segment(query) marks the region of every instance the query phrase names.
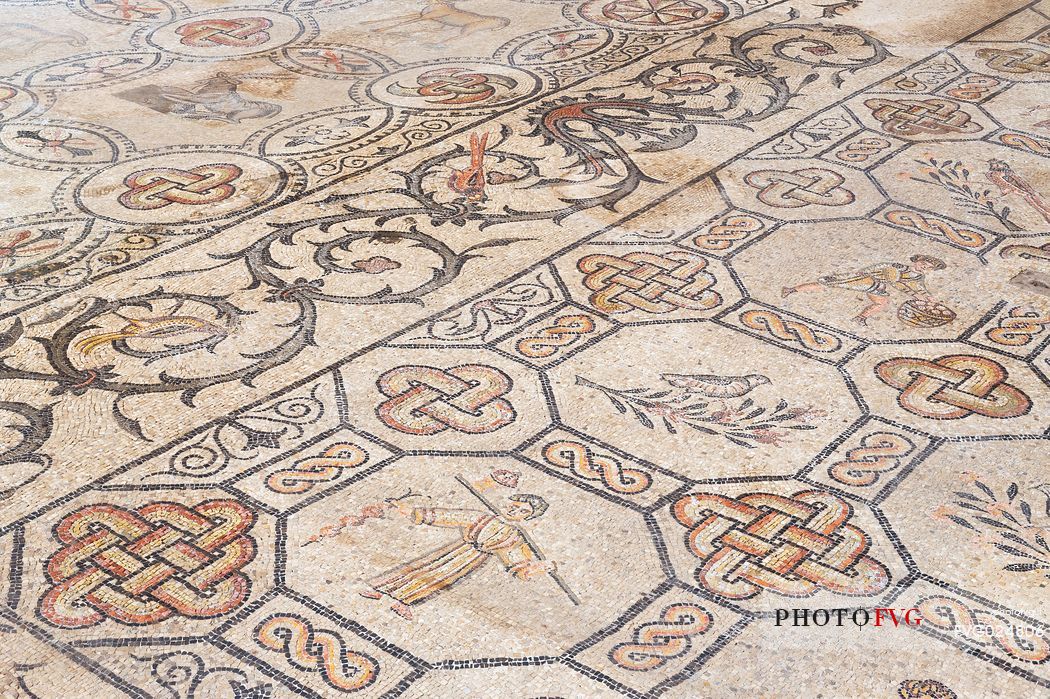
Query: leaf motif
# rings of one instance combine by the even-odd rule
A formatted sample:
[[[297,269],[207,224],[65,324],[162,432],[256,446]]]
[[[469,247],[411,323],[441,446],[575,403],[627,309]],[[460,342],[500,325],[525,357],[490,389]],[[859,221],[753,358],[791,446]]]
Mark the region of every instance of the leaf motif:
[[[1017,483],[1012,483],[1008,486],[1007,491],[1008,501],[1011,502],[1014,500],[1018,493],[1019,489]]]
[[[974,485],[987,494],[992,500],[996,500],[994,493],[988,486],[979,481],[974,481]]]
[[[1015,564],[1011,564],[1004,566],[1003,570],[1014,572],[1026,572],[1035,570],[1042,566],[1038,564],[1034,563],[1019,563]]]
[[[636,418],[642,425],[648,429],[652,429],[654,427],[654,423],[652,421],[643,411],[636,407],[632,406],[632,410]]]
[[[961,491],[954,491],[953,494],[957,496],[968,500],[975,501],[981,501],[980,498],[969,493]]]
[[[1012,530],[1013,528],[1008,525],[998,521],[982,516],[975,516],[975,519],[983,523],[1003,529]]]
[[[995,543],[994,546],[999,549],[1011,555],[1026,558],[1034,559],[1034,557],[1027,553],[1001,543]]]
[[[961,517],[955,515],[947,514],[947,518],[959,525],[963,526],[974,531],[980,531],[975,527],[966,520]]]
[[[1031,544],[1027,541],[1018,535],[1011,532],[999,532],[1000,536],[1006,539],[1014,542],[1029,548],[1032,548]]]
[[[1025,517],[1028,522],[1032,524],[1032,511],[1031,507],[1027,501],[1020,501],[1020,509],[1022,513]]]

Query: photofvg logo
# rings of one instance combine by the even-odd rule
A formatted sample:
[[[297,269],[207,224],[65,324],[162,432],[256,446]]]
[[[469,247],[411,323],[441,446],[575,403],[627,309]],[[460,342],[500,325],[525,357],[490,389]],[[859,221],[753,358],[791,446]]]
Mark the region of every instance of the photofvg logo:
[[[822,627],[831,625],[840,627],[850,625],[861,627],[872,625],[877,628],[906,626],[917,627],[921,625],[923,620],[919,608],[901,608],[847,609],[775,609],[775,626],[813,626]]]

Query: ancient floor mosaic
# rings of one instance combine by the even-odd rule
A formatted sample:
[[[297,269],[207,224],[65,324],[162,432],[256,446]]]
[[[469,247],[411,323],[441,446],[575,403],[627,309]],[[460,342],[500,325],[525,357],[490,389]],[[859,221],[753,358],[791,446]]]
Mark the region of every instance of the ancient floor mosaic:
[[[1050,697],[1050,0],[2,0],[0,25],[0,698],[563,697],[869,697],[935,699]]]

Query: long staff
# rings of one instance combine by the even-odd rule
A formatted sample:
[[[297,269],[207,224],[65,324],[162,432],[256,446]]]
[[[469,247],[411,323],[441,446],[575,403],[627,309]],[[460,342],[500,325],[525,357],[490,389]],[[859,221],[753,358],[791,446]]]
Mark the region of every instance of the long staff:
[[[499,510],[481,493],[461,475],[456,475],[455,479],[496,516],[501,516]],[[574,605],[579,606],[581,601],[565,580],[555,570],[550,570],[546,573],[567,595]],[[539,546],[523,528],[517,527],[528,546],[533,550],[539,560],[545,560],[546,558]]]

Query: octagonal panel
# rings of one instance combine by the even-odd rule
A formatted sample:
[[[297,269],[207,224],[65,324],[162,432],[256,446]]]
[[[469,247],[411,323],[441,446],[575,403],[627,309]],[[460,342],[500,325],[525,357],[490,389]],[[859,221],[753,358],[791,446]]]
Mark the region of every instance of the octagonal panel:
[[[741,159],[719,171],[718,176],[732,202],[740,208],[762,214],[775,219],[788,221],[838,219],[865,215],[883,202],[883,197],[862,172],[817,159],[748,160]]]
[[[427,349],[381,348],[355,360],[340,370],[347,390],[349,420],[356,426],[402,448],[455,451],[470,450],[510,450],[547,424],[549,415],[536,374],[526,367],[486,350],[449,348]]]
[[[1050,490],[1047,485],[1047,455],[1050,451],[1050,442],[1043,440],[996,440],[945,444],[909,475],[883,504],[884,511],[906,547],[925,552],[919,567],[927,574],[1046,622],[1050,621],[1050,599],[1046,594],[1050,555],[1041,542],[1050,527]]]
[[[1050,212],[1042,198],[1050,189],[1050,171],[1038,156],[1002,146],[981,142],[961,142],[949,144],[925,144],[920,151],[915,147],[903,151],[875,169],[872,174],[896,203],[926,209],[935,201],[939,213],[972,225],[1005,234],[1050,231]]]
[[[1015,359],[981,350],[959,343],[925,343],[905,346],[873,345],[847,365],[857,387],[873,414],[906,424],[933,435],[956,436],[969,435],[1040,434],[1046,429],[1046,416],[1050,400],[1050,389],[1024,364]]]
[[[504,458],[407,456],[348,489],[342,497],[342,519],[333,515],[329,499],[294,514],[288,522],[288,586],[370,629],[381,629],[385,639],[431,661],[485,656],[514,657],[560,654],[616,618],[663,577],[654,544],[642,516],[513,459]],[[614,537],[617,550],[632,550],[632,556],[621,556],[595,540]]]
[[[158,636],[202,636],[264,594],[273,584],[273,520],[220,490],[200,489],[105,493],[89,492],[48,512],[26,525],[19,613],[67,641]]]
[[[770,613],[781,608],[834,609],[844,607],[878,607],[908,572],[892,541],[869,507],[822,489],[790,480],[786,481],[702,485],[686,492],[657,514],[677,577],[708,594],[724,598],[750,611]]]
[[[957,337],[982,317],[996,300],[995,288],[1005,286],[1005,280],[970,253],[888,225],[869,220],[788,225],[734,258],[734,267],[753,298],[872,340],[894,338],[903,340]],[[893,209],[893,220],[918,225],[930,219],[917,212]],[[951,314],[932,315],[940,306],[949,309]],[[783,244],[804,238],[806,245]],[[818,260],[812,253],[814,248],[823,252]],[[769,263],[774,254],[778,263],[774,266]]]
[[[631,327],[582,352],[549,373],[561,420],[618,448],[694,479],[706,479],[730,476],[785,475],[796,472],[860,414],[847,393],[840,390],[841,377],[834,368],[729,329],[707,324],[676,324],[659,327],[647,326]],[[733,347],[732,351],[710,349]]]

